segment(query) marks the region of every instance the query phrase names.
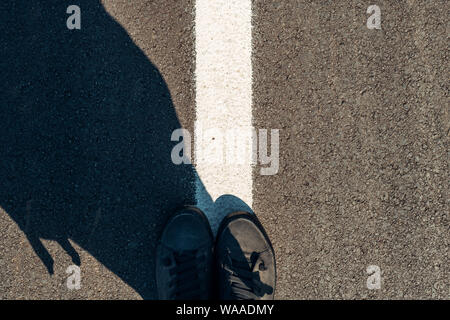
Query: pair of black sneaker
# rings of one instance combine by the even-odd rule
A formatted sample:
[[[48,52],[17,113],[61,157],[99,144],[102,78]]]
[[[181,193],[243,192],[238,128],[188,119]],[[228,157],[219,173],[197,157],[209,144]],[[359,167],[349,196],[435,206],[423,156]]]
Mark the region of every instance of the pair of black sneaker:
[[[166,300],[204,300],[209,299],[232,300],[271,300],[274,296],[276,274],[274,250],[266,233],[255,215],[247,212],[235,212],[228,215],[222,222],[215,242],[208,220],[200,209],[193,207],[186,207],[174,215],[168,222],[164,230],[157,248],[156,275],[159,298]]]

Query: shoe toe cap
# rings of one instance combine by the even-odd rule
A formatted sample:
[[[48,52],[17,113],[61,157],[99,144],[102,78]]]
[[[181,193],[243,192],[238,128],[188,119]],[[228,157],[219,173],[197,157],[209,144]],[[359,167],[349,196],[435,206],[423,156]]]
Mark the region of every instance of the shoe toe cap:
[[[161,238],[161,243],[175,250],[196,250],[203,246],[212,242],[211,232],[207,223],[203,218],[187,211],[176,216],[170,220]]]

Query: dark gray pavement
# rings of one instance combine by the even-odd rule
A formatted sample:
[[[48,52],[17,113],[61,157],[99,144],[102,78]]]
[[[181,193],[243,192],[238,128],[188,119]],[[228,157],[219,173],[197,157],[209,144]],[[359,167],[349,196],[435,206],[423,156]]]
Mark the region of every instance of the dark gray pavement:
[[[254,115],[256,128],[280,128],[280,171],[278,175],[265,177],[255,176],[254,209],[261,217],[272,238],[277,254],[278,272],[277,297],[282,299],[421,298],[450,298],[449,285],[449,151],[448,40],[448,1],[279,1],[254,1]],[[368,30],[366,9],[371,4],[379,4],[382,14],[382,30]],[[368,265],[378,265],[383,273],[381,290],[367,290]]]
[[[277,255],[278,281],[276,299],[391,299],[449,299],[449,190],[448,1],[306,1],[302,0],[268,1],[255,0],[253,9],[254,127],[280,130],[280,172],[274,176],[261,176],[254,172],[254,210],[270,236]],[[82,30],[69,32],[65,26],[67,4],[60,1],[31,1],[19,6],[15,1],[5,0],[0,4],[2,39],[0,90],[0,299],[155,299],[153,250],[158,235],[168,215],[180,204],[194,201],[194,168],[170,165],[171,131],[182,126],[194,131],[195,99],[194,0],[133,0],[77,1],[82,10]],[[81,263],[82,289],[73,291],[66,289],[67,266]],[[368,30],[366,9],[373,3],[382,9],[382,30]],[[382,272],[381,290],[367,290],[367,266],[378,265]]]
[[[169,158],[173,144],[170,140],[173,130],[182,127],[192,127],[194,111],[193,76],[193,38],[192,1],[76,1],[81,9],[81,30],[67,30],[66,25],[68,1],[30,1],[25,4],[8,0],[1,3],[2,52],[0,131],[0,299],[102,299],[155,298],[154,267],[154,249],[162,227],[168,216],[180,205],[194,202],[194,172],[192,166],[174,166]],[[72,264],[81,264],[81,290],[69,291],[66,285],[66,269]]]

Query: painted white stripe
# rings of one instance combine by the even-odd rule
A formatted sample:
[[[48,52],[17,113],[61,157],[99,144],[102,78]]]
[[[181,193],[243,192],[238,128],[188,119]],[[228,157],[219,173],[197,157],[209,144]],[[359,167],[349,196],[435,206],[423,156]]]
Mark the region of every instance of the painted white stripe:
[[[252,49],[251,32],[251,0],[196,0],[195,34],[196,40],[196,112],[195,135],[195,162],[199,180],[197,184],[197,204],[207,215],[214,228],[224,213],[234,208],[219,208],[212,202],[222,195],[230,194],[238,197],[251,207],[252,203],[252,170],[250,153],[245,151],[240,145],[245,145],[247,151],[251,142],[252,118],[252,72],[251,53]],[[220,137],[231,129],[236,131],[236,144],[232,144],[230,138]],[[230,163],[231,148],[238,154],[239,161]],[[227,161],[225,164],[216,164],[219,160]]]

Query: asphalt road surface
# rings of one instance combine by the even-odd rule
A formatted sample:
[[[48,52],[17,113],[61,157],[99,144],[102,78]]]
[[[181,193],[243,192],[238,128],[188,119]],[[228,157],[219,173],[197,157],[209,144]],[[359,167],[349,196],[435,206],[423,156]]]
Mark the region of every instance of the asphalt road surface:
[[[276,254],[278,276],[276,299],[450,299],[449,240],[449,117],[448,0],[307,1],[301,0],[271,1],[252,1],[253,126],[258,129],[280,129],[280,168],[276,175],[261,176],[257,167],[253,172],[253,208],[271,238]],[[0,299],[156,299],[154,272],[154,248],[167,216],[182,204],[195,202],[195,167],[172,165],[170,132],[183,126],[193,133],[196,114],[195,89],[195,0],[116,0],[63,2],[35,0],[20,5],[14,0],[2,0],[0,16],[2,54],[0,88]],[[67,5],[78,4],[81,9],[81,30],[67,30]],[[68,266],[81,265],[81,289],[70,290],[67,286]],[[381,7],[381,30],[366,28],[370,4]],[[380,289],[369,289],[367,266],[378,266],[381,273]]]

